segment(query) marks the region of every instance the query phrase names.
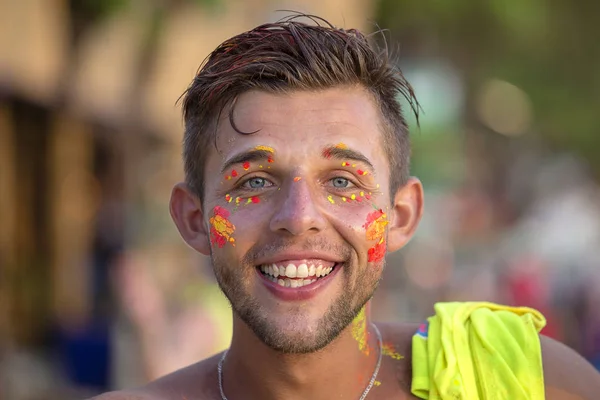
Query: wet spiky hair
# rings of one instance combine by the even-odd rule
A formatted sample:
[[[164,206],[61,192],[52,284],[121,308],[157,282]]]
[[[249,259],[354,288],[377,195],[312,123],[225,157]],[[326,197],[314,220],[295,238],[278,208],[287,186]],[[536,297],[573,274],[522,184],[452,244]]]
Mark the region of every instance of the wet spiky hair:
[[[343,86],[361,86],[370,93],[378,106],[384,121],[383,138],[390,165],[390,188],[393,192],[409,178],[410,143],[407,126],[397,95],[405,96],[414,112],[419,108],[411,87],[397,68],[390,62],[387,47],[381,48],[371,43],[365,35],[355,29],[348,30],[337,28],[324,19],[315,16],[296,13],[275,23],[264,24],[227,40],[217,47],[206,59],[183,96],[183,115],[185,126],[183,153],[186,182],[201,200],[204,194],[204,178],[206,157],[210,143],[216,139],[217,124],[223,111],[229,107],[229,121],[239,134],[253,134],[239,131],[233,122],[231,106],[239,95],[250,90],[258,90],[270,93],[288,93],[294,91],[314,91]]]

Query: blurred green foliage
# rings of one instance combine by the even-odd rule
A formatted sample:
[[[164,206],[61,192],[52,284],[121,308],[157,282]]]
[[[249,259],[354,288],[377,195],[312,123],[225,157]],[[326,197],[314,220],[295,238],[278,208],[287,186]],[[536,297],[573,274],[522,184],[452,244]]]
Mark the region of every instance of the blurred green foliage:
[[[400,43],[400,47],[410,57],[440,55],[449,59],[465,76],[468,94],[472,94],[486,79],[499,78],[512,83],[525,90],[533,104],[535,122],[532,129],[542,135],[551,148],[571,150],[586,158],[594,169],[596,176],[600,176],[600,157],[596,156],[600,148],[600,135],[597,128],[600,115],[600,47],[596,41],[600,36],[600,2],[560,0],[491,0],[478,2],[469,0],[380,0],[376,19],[380,25],[391,30],[392,40]]]

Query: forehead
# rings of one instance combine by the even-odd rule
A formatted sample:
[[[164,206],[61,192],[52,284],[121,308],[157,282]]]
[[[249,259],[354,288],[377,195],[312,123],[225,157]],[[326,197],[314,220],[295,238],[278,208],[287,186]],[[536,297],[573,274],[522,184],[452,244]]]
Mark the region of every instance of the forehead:
[[[257,145],[267,145],[276,149],[278,159],[318,155],[320,150],[329,145],[343,143],[349,147],[360,151],[371,160],[383,157],[381,118],[372,96],[363,89],[356,87],[343,87],[317,91],[299,91],[283,94],[275,94],[258,91],[246,92],[238,98],[233,107],[232,118],[236,128],[243,132],[255,132],[248,135],[243,135],[235,131],[226,117],[221,120],[217,132],[217,142],[219,154],[212,152],[208,160],[218,161],[225,159],[230,155]]]

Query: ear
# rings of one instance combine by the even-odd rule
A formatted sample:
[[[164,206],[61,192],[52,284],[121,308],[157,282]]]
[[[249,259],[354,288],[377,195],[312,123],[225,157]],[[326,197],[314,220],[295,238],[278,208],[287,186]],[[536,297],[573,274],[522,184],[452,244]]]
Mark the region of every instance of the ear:
[[[416,178],[411,177],[406,184],[400,187],[395,194],[389,216],[389,225],[387,243],[387,248],[389,252],[397,251],[408,243],[414,234],[417,228],[422,216],[424,204],[422,183]]]
[[[189,188],[184,182],[176,184],[171,192],[170,207],[170,213],[182,237],[187,244],[200,253],[204,255],[210,255],[210,250],[209,233],[203,219],[203,214],[201,202],[198,198]]]

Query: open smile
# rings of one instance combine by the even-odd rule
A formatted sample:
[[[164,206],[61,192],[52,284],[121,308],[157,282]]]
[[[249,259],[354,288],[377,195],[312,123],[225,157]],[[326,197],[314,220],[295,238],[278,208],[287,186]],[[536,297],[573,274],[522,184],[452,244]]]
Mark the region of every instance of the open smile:
[[[315,259],[309,260],[293,260],[261,265],[256,268],[261,279],[270,291],[278,297],[284,300],[300,300],[307,299],[316,295],[337,273],[341,268],[343,264],[341,263]]]

